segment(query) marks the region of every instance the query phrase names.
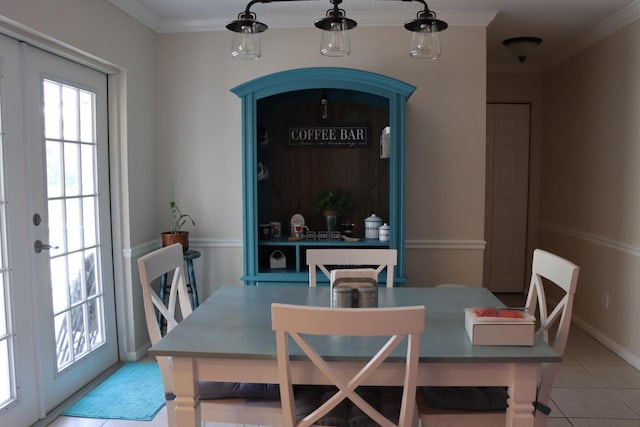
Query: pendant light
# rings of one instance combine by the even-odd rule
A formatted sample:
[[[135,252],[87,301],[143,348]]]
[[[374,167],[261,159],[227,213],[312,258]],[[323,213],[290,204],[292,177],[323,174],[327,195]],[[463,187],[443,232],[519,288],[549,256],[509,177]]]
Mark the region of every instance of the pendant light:
[[[437,59],[441,53],[439,33],[448,27],[447,23],[436,18],[436,14],[429,9],[425,0],[399,0],[403,2],[416,1],[424,5],[424,10],[417,12],[417,18],[404,24],[405,28],[413,33],[410,49],[410,57],[420,59]],[[257,59],[261,57],[261,51],[260,34],[268,29],[267,25],[257,21],[256,14],[250,11],[251,6],[257,3],[290,2],[303,0],[251,0],[247,5],[245,11],[240,13],[237,19],[227,24],[226,28],[234,33],[232,41],[231,53],[233,57],[244,59]],[[322,55],[332,57],[341,57],[350,55],[351,49],[349,31],[357,26],[357,21],[347,18],[344,10],[338,7],[344,0],[329,0],[333,7],[326,12],[326,16],[316,21],[314,26],[322,30],[321,44],[320,51]]]
[[[231,51],[232,56],[243,59],[254,60],[261,58],[261,43],[259,34],[267,30],[268,26],[256,20],[256,14],[250,11],[250,7],[256,3],[265,3],[270,2],[267,0],[253,0],[248,3],[244,12],[241,12],[235,20],[226,25],[227,29],[233,32]]]
[[[337,7],[343,0],[329,0],[334,5],[332,9],[327,10],[325,17],[314,22],[316,27],[323,30],[320,50],[321,54],[325,56],[335,57],[348,56],[351,51],[349,34],[348,31],[356,27],[358,23],[351,19],[347,18],[344,10]]]
[[[409,54],[412,58],[421,59],[436,59],[440,56],[441,52],[439,33],[448,27],[447,23],[436,18],[435,12],[429,10],[427,3],[423,0],[414,0],[424,5],[424,10],[417,12],[417,18],[404,24],[406,29],[413,32]]]

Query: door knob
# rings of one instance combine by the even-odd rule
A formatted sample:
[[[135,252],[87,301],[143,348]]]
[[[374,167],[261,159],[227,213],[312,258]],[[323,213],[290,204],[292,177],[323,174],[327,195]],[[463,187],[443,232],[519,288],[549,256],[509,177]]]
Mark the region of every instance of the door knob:
[[[40,240],[36,240],[34,243],[34,252],[39,253],[43,250],[56,249],[60,248],[58,246],[54,246],[44,243]]]

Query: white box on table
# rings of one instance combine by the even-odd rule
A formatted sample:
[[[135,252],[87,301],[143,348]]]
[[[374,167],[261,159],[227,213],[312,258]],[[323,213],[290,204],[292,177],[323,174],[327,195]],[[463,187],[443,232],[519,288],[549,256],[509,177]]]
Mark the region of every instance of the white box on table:
[[[504,308],[497,308],[492,310],[504,312],[520,313],[521,318],[509,317],[504,317],[482,316],[476,315],[477,310],[491,310],[491,308],[480,308],[477,307],[465,309],[465,327],[468,335],[473,345],[502,345],[525,346],[532,346],[534,342],[535,326],[535,317],[523,310],[516,310]]]

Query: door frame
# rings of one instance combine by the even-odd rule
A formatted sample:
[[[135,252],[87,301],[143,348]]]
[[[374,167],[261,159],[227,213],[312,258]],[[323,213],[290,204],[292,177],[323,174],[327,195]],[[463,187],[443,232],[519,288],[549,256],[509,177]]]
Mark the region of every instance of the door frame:
[[[131,263],[132,254],[130,242],[129,190],[127,134],[126,120],[127,116],[126,94],[127,74],[125,69],[88,53],[72,47],[51,37],[15,22],[0,15],[0,33],[80,64],[90,67],[107,75],[109,152],[109,183],[111,195],[111,209],[113,266],[115,293],[118,356],[120,360],[129,360],[138,356],[136,352],[128,351],[133,344],[133,334],[126,332],[135,330],[135,306],[127,296],[134,294]],[[40,419],[46,416],[43,399],[40,399]],[[55,416],[60,409],[52,411],[50,415]]]

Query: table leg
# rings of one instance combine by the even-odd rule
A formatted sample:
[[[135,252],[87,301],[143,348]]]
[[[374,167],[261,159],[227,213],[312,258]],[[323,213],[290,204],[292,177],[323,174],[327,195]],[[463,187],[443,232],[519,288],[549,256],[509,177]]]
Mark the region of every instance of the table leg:
[[[515,364],[512,373],[512,384],[509,388],[509,392],[508,407],[506,413],[506,427],[534,427],[534,422],[533,403],[536,397],[538,366],[537,364],[526,364]]]
[[[201,418],[199,396],[199,389],[197,379],[197,367],[195,361],[189,358],[178,358],[174,357],[172,369],[173,391],[176,396],[175,401],[175,417],[177,427],[201,427]]]

